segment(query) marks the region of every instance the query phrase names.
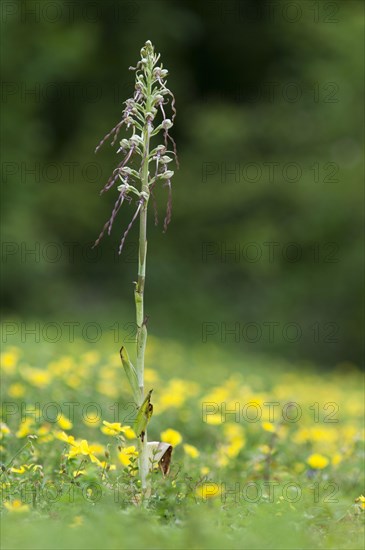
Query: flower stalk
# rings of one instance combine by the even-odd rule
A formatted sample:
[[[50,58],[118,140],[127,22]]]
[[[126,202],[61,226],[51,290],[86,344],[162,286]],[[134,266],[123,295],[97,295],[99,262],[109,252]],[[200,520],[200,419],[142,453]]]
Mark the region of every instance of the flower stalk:
[[[178,166],[175,142],[169,134],[176,114],[174,96],[165,84],[168,71],[158,64],[161,55],[155,53],[152,43],[147,41],[141,51],[141,58],[136,67],[129,67],[137,73],[133,98],[126,100],[122,119],[100,142],[96,151],[111,137],[114,146],[123,125],[132,130],[132,135],[127,139],[122,139],[117,153],[122,153],[123,157],[100,193],[110,190],[118,180],[122,182],[117,188],[119,193],[110,218],[105,224],[94,246],[98,245],[106,231],[109,236],[116,217],[124,201],[131,203],[135,198],[136,210],[122,236],[118,254],[122,252],[125,240],[135,221],[139,218],[138,275],[134,291],[137,330],[136,341],[136,369],[132,364],[124,347],[120,350],[122,362],[138,408],[136,423],[138,427],[138,449],[139,473],[143,498],[149,497],[151,489],[149,477],[150,463],[147,435],[147,425],[152,415],[151,390],[145,396],[144,377],[144,365],[147,340],[147,318],[144,311],[144,295],[146,275],[147,243],[147,219],[149,200],[152,198],[156,226],[158,219],[154,190],[159,182],[168,189],[168,196],[164,227],[164,233],[171,219],[171,179],[174,173],[167,165],[174,160]],[[156,144],[157,136],[163,134],[163,143]],[[171,119],[166,117],[166,111],[169,106],[172,112]],[[172,145],[172,150],[168,150],[169,141]]]

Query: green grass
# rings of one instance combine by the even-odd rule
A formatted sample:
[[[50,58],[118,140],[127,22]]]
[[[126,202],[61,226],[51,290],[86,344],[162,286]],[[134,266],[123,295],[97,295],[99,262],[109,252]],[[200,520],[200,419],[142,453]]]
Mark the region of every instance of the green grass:
[[[50,515],[34,514],[19,522],[19,517],[9,517],[3,526],[2,548],[7,549],[59,549],[78,548],[82,549],[157,548],[235,548],[262,549],[336,548],[363,549],[362,522],[358,515],[346,515],[346,504],[339,505],[330,512],[318,507],[307,508],[303,506],[290,507],[284,506],[280,517],[273,509],[273,505],[265,504],[253,508],[246,505],[228,506],[224,509],[214,503],[192,504],[183,512],[172,502],[160,502],[155,510],[142,510],[135,508],[121,510],[111,502],[99,506],[82,503],[59,506]],[[82,525],[74,527],[77,516],[82,517]]]
[[[266,358],[237,355],[224,349],[200,344],[186,348],[175,341],[161,341],[151,336],[146,359],[146,387],[153,390],[154,413],[150,425],[150,440],[160,440],[162,432],[171,429],[176,442],[170,474],[163,479],[158,469],[152,475],[152,496],[145,508],[136,505],[139,493],[138,477],[134,475],[135,459],[128,465],[120,461],[118,447],[135,446],[135,440],[104,434],[102,421],[132,425],[133,407],[116,345],[110,341],[98,346],[98,350],[82,342],[50,346],[15,343],[3,353],[3,419],[9,430],[4,429],[1,449],[4,468],[2,476],[3,498],[2,545],[3,549],[122,548],[245,548],[249,549],[324,548],[363,548],[365,514],[358,499],[363,492],[363,473],[362,376],[355,368],[343,365],[331,372],[321,373],[310,367],[300,367]],[[58,438],[62,430],[77,441],[85,439],[99,463],[92,463],[89,455],[77,454],[72,458],[67,456],[73,446]],[[81,410],[92,402],[99,406],[102,413],[96,424],[86,422]],[[262,409],[262,417],[255,423],[241,412],[248,403]],[[41,409],[41,418],[20,415],[22,404],[30,408],[38,402]],[[202,418],[202,408],[206,402],[217,403],[219,413]],[[221,421],[222,402],[230,411],[238,402],[241,410],[239,418],[229,414]],[[301,410],[301,418],[294,422],[287,421],[293,409],[284,408],[294,401]],[[50,401],[61,407],[63,418],[53,422]],[[79,403],[71,415],[64,404],[71,402]],[[278,403],[270,420],[267,403]],[[18,408],[12,413],[9,403]]]

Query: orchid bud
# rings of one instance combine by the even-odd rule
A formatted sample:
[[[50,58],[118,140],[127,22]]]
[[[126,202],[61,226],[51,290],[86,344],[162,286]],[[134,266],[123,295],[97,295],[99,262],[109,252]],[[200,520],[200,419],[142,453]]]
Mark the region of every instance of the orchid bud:
[[[153,72],[153,76],[160,79],[164,78],[168,75],[168,71],[165,69],[160,68],[162,67],[156,67]]]
[[[163,100],[163,96],[162,93],[157,93],[154,97],[154,102],[157,103]]]
[[[166,119],[161,123],[161,127],[166,130],[170,129],[173,125],[172,121],[170,119]]]
[[[158,146],[154,149],[153,154],[157,154],[161,155],[162,153],[166,152],[166,147],[164,145],[160,145]]]
[[[163,179],[171,179],[174,174],[174,171],[168,170],[159,175],[159,177]]]
[[[121,140],[120,143],[122,149],[129,149],[130,147],[130,140],[124,138],[124,139]]]
[[[137,146],[141,144],[143,144],[143,140],[142,140],[141,136],[134,134],[129,140],[133,145]]]
[[[173,159],[171,157],[167,156],[162,156],[160,159],[161,163],[166,164],[170,162],[172,162]]]

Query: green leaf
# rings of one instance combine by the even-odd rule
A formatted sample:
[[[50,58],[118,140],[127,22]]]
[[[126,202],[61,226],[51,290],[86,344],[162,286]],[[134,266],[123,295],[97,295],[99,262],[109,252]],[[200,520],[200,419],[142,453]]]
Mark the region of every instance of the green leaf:
[[[120,354],[122,363],[127,377],[129,382],[132,389],[134,398],[138,405],[140,401],[141,396],[141,392],[139,386],[137,374],[134,367],[129,358],[126,348],[122,347],[120,350]]]
[[[142,442],[143,442],[146,429],[149,421],[153,413],[153,406],[151,402],[150,403],[151,395],[153,390],[150,390],[139,409],[137,415],[134,425],[134,430],[137,436],[137,437],[141,437]]]

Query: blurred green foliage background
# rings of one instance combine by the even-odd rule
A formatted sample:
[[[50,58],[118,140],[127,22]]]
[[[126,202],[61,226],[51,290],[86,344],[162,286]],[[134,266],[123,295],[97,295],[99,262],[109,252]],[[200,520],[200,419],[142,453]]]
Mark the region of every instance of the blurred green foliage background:
[[[192,0],[25,1],[2,2],[3,83],[2,88],[2,188],[3,196],[2,255],[3,273],[2,298],[4,320],[89,321],[123,324],[133,320],[132,282],[135,278],[137,227],[131,232],[124,256],[117,258],[117,246],[133,211],[127,206],[120,212],[112,235],[95,252],[90,247],[115,204],[115,189],[101,198],[99,192],[117,162],[115,150],[108,145],[95,157],[95,144],[121,119],[122,102],[132,95],[134,74],[127,69],[138,61],[141,45],[150,38],[170,73],[168,84],[175,94],[178,113],[173,133],[178,146],[181,167],[174,177],[173,220],[166,235],[150,219],[146,300],[150,331],[162,337],[178,337],[182,343],[202,341],[204,323],[213,323],[209,340],[238,353],[272,353],[294,361],[312,361],[322,366],[361,361],[362,313],[362,224],[363,2],[353,0],[347,2]],[[160,218],[165,214],[166,190],[158,190]],[[284,333],[290,322],[302,331],[299,338]],[[224,322],[227,328],[239,327],[239,340],[224,333]],[[243,335],[250,322],[259,337]]]

